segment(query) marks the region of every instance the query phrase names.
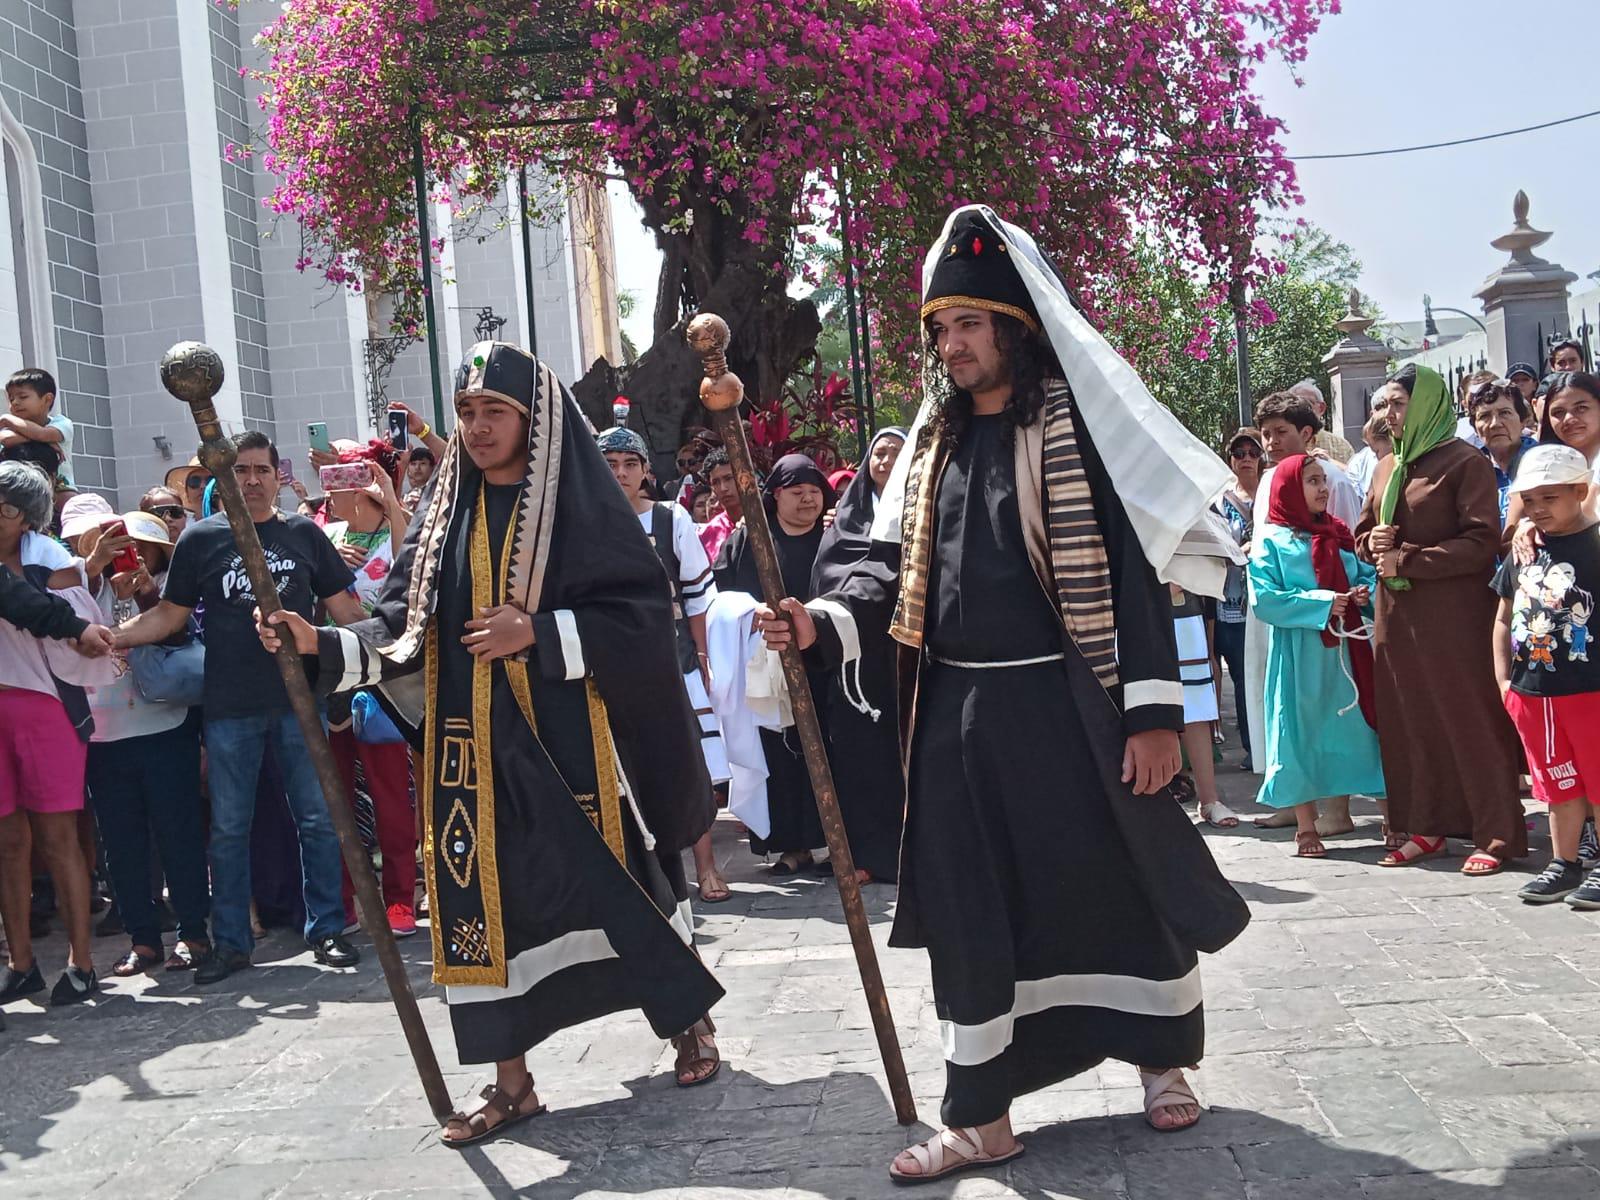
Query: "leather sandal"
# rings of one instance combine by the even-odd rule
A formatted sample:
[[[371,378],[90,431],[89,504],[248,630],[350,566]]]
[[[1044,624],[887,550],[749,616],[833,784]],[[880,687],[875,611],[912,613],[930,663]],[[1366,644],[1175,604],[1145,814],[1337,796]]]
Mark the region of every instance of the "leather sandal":
[[[514,1125],[546,1112],[546,1106],[541,1103],[533,1107],[524,1107],[536,1098],[534,1081],[531,1075],[521,1096],[513,1097],[495,1084],[486,1085],[479,1094],[487,1102],[472,1114],[452,1113],[438,1136],[444,1145],[458,1149],[478,1143],[500,1134]],[[466,1129],[467,1136],[450,1138],[447,1134],[454,1123]],[[499,1119],[491,1123],[490,1114]]]
[[[1377,864],[1381,867],[1403,867],[1437,855],[1443,854],[1447,847],[1446,837],[1439,837],[1430,845],[1428,839],[1418,835],[1413,835],[1396,850],[1384,856]]]
[[[1174,1132],[1191,1127],[1199,1121],[1199,1113],[1192,1119],[1183,1123],[1164,1126],[1156,1124],[1153,1114],[1162,1110],[1193,1106],[1199,1109],[1199,1103],[1182,1070],[1177,1068],[1159,1072],[1148,1072],[1140,1067],[1140,1076],[1144,1091],[1145,1118],[1150,1127],[1159,1132]]]
[[[190,943],[180,940],[175,945],[163,968],[170,972],[180,972],[194,969],[196,963],[207,956],[211,949],[209,943]]]
[[[131,949],[112,966],[111,973],[114,977],[126,978],[141,974],[161,964],[163,960],[160,954],[148,955],[142,953],[136,947]]]
[[[1327,852],[1319,834],[1314,830],[1297,831],[1295,836],[1296,848],[1295,857],[1319,859],[1326,857]]]
[[[984,1150],[979,1130],[975,1127],[942,1129],[927,1141],[908,1147],[906,1151],[918,1165],[918,1173],[902,1172],[891,1162],[889,1173],[892,1181],[899,1185],[915,1185],[932,1182],[968,1170],[997,1166],[1020,1156],[1025,1151],[1022,1143],[1016,1141],[1010,1150],[1000,1154],[991,1154]]]
[[[708,1014],[683,1033],[672,1038],[671,1043],[677,1052],[674,1067],[676,1085],[681,1088],[696,1087],[708,1082],[720,1072],[721,1062],[719,1050],[715,1043],[715,1027]],[[707,1062],[713,1063],[712,1069],[701,1076],[696,1074],[696,1068]]]

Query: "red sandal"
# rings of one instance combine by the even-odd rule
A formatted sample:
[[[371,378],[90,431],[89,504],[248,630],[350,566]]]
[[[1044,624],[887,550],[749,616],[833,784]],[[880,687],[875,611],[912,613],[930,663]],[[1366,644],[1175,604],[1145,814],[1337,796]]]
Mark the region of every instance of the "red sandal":
[[[1446,849],[1446,838],[1442,837],[1433,840],[1431,846],[1428,839],[1418,835],[1413,835],[1399,848],[1380,859],[1378,865],[1384,867],[1396,867],[1407,866],[1427,858],[1442,854]]]

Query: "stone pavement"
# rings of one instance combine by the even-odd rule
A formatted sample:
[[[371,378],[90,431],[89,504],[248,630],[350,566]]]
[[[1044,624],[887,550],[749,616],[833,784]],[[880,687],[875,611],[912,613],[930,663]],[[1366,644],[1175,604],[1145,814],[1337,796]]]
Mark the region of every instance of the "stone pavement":
[[[322,970],[285,934],[258,950],[258,968],[205,991],[172,974],[110,983],[96,1005],[56,1012],[25,1001],[8,1006],[0,1046],[0,1198],[141,1197],[235,1200],[275,1197],[649,1197],[669,1200],[887,1197],[887,1161],[936,1122],[942,1077],[938,1030],[923,956],[882,948],[893,891],[871,886],[868,901],[922,1123],[905,1130],[894,1124],[831,881],[766,881],[724,817],[717,834],[737,892],[730,904],[699,907],[699,938],[729,995],[717,1011],[727,1063],[717,1080],[693,1092],[673,1087],[670,1053],[633,1014],[567,1031],[534,1053],[535,1068],[551,1110],[506,1140],[462,1153],[439,1147],[374,962],[345,973]],[[1134,1069],[1119,1063],[1018,1102],[1014,1115],[1028,1153],[1005,1169],[923,1189],[926,1196],[1230,1200],[1573,1200],[1600,1196],[1600,916],[1522,905],[1512,895],[1522,874],[1476,881],[1457,874],[1460,858],[1404,870],[1379,870],[1376,815],[1358,805],[1362,828],[1319,863],[1293,860],[1289,832],[1208,831],[1212,848],[1255,912],[1255,923],[1231,948],[1204,963],[1210,1038],[1196,1087],[1213,1110],[1191,1131],[1159,1136],[1142,1124]],[[453,1093],[466,1102],[486,1076],[456,1065],[441,997],[427,981],[427,939],[404,947]],[[1236,807],[1248,808],[1252,779],[1226,766],[1222,781]],[[52,981],[66,953],[59,936],[41,946]],[[97,959],[108,965],[124,944],[103,941]],[[1548,855],[1542,820],[1532,866]]]

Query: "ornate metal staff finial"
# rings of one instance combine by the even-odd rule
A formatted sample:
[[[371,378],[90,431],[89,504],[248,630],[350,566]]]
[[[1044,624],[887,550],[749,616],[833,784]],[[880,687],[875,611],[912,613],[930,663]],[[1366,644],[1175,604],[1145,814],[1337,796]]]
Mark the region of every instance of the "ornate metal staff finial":
[[[165,388],[179,400],[192,406],[211,401],[224,384],[225,370],[219,354],[208,345],[194,341],[184,341],[171,346],[160,362],[160,378]]]
[[[686,332],[686,341],[702,361],[705,377],[700,384],[700,400],[707,409],[714,412],[736,408],[743,398],[744,392],[742,381],[728,370],[726,352],[731,340],[731,333],[726,322],[714,313],[700,313],[690,323]]]

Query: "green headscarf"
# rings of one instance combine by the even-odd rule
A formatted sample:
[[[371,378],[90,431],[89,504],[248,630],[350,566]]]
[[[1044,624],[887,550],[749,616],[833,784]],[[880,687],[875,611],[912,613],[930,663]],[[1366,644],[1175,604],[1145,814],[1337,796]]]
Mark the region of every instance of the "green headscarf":
[[[1379,502],[1378,519],[1381,524],[1391,524],[1410,466],[1427,453],[1456,435],[1456,413],[1445,382],[1441,376],[1426,366],[1406,367],[1394,380],[1409,391],[1410,395],[1401,435],[1393,442],[1395,466]],[[1397,577],[1384,580],[1389,589],[1398,591],[1409,590],[1410,580]]]

